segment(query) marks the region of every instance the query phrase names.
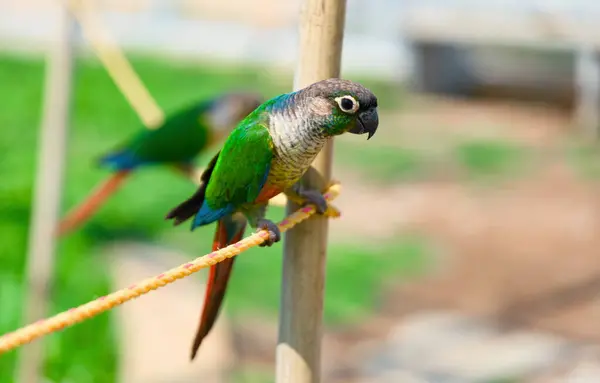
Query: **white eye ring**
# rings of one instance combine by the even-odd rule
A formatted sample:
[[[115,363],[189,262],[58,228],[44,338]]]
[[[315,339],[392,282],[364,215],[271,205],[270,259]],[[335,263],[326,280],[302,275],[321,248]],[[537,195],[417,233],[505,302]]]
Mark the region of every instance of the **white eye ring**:
[[[360,105],[358,101],[353,97],[349,95],[339,97],[335,98],[335,100],[342,111],[346,113],[354,113],[359,109]]]

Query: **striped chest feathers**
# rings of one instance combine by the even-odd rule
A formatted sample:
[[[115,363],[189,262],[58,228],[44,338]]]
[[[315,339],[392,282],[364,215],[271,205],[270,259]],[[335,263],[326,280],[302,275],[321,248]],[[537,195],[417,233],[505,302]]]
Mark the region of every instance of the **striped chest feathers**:
[[[327,139],[321,135],[316,127],[308,127],[302,125],[309,123],[302,121],[293,123],[279,116],[271,116],[269,129],[273,140],[274,150],[274,157],[271,163],[270,173],[267,180],[268,184],[285,190],[297,182],[308,169],[316,156],[326,143]]]

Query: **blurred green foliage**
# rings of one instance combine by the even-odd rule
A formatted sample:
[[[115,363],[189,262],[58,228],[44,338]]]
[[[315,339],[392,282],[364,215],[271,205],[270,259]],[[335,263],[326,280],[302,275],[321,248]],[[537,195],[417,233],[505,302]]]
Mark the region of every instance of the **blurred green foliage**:
[[[514,173],[523,163],[525,154],[525,149],[516,144],[507,141],[497,140],[472,139],[461,143],[455,148],[455,155],[460,165],[466,169],[468,174],[474,177],[506,175]]]
[[[360,171],[363,175],[375,181],[386,183],[390,183],[417,178],[426,172],[430,164],[431,160],[426,152],[418,149],[399,146],[367,145],[346,140],[339,140],[334,155],[335,163],[345,167]]]
[[[596,144],[583,143],[579,142],[578,143],[572,144],[567,148],[566,153],[569,164],[573,167],[577,174],[585,179],[597,181],[600,177],[600,152]]]
[[[125,237],[146,240],[160,240],[199,255],[207,252],[213,228],[203,228],[191,235],[187,226],[174,229],[162,219],[167,211],[191,193],[196,187],[168,169],[155,168],[139,171],[92,219],[85,227],[60,241],[51,312],[59,312],[105,294],[113,289],[99,246],[107,241]],[[43,60],[0,56],[0,126],[0,172],[3,176],[0,185],[0,323],[0,334],[20,327],[21,300],[25,289],[23,275],[37,150],[44,70]],[[63,205],[65,210],[81,200],[95,184],[108,175],[107,171],[97,167],[94,160],[141,127],[137,117],[97,60],[78,60],[75,82],[72,119],[68,145],[68,165]],[[330,322],[345,321],[364,314],[374,305],[374,297],[381,285],[383,275],[390,277],[401,270],[418,271],[423,250],[417,241],[384,246],[372,252],[366,249],[332,244],[330,254],[326,317]],[[171,62],[136,57],[132,63],[166,114],[195,100],[240,87],[261,90],[267,97],[288,91],[292,76],[274,74],[258,68],[208,64]],[[60,333],[45,338],[47,350],[46,376],[52,381],[93,382],[112,382],[116,380],[118,349],[111,313],[99,316]],[[227,304],[234,314],[252,310],[265,310],[271,314],[278,308],[281,266],[280,247],[254,250],[240,257]],[[17,351],[0,357],[0,382],[11,382]],[[375,90],[382,100],[396,99],[397,92],[388,84],[362,81]],[[374,256],[378,257],[379,263],[366,262]],[[282,215],[281,209],[275,210],[272,215]]]
[[[540,154],[514,143],[497,139],[477,139],[460,137],[444,144],[443,148],[438,152],[432,153],[429,147],[410,147],[399,144],[369,145],[364,145],[341,138],[336,144],[335,161],[342,166],[351,168],[370,180],[385,184],[435,178],[437,174],[447,179],[449,174],[453,179],[494,180],[519,175],[531,162],[534,157]]]

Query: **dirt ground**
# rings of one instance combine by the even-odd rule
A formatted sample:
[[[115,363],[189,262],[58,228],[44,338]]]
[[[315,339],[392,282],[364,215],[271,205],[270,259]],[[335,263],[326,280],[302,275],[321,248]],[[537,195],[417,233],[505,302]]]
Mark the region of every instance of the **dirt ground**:
[[[332,223],[332,235],[367,233],[374,239],[385,239],[406,230],[422,232],[437,245],[441,262],[433,275],[409,285],[393,288],[388,295],[384,316],[397,314],[422,307],[458,308],[473,313],[499,318],[508,325],[533,326],[588,340],[600,341],[600,261],[598,257],[600,246],[600,187],[580,176],[561,157],[547,162],[533,174],[503,183],[498,187],[475,187],[451,180],[399,184],[384,188],[360,186],[351,174],[343,174],[344,192],[337,203],[344,213],[344,219]],[[571,127],[568,113],[540,106],[501,103],[431,100],[416,102],[415,112],[398,114],[403,137],[440,136],[448,135],[501,137],[539,148],[553,148],[565,141]],[[369,225],[364,225],[361,219],[367,212],[372,218]],[[369,204],[359,203],[369,199]]]
[[[385,306],[388,315],[419,307],[444,307],[459,308],[476,314],[497,316],[507,323],[541,327],[577,337],[600,341],[600,262],[597,255],[600,244],[600,198],[597,186],[579,176],[563,161],[558,159],[547,163],[535,174],[506,183],[498,188],[478,188],[451,181],[400,184],[382,189],[359,187],[350,175],[344,175],[344,192],[338,204],[343,211],[345,219],[333,223],[333,235],[336,231],[351,235],[367,231],[374,238],[390,237],[405,230],[418,231],[432,239],[440,250],[441,264],[435,274],[411,285],[393,289]],[[540,107],[454,101],[437,101],[433,107],[429,102],[430,115],[401,113],[403,136],[417,137],[425,132],[423,126],[436,126],[431,120],[444,121],[446,131],[437,133],[442,136],[446,134],[501,136],[536,147],[552,147],[563,141],[570,128],[567,114]],[[366,227],[358,218],[368,213],[373,218]],[[435,129],[430,127],[425,134],[436,134]],[[360,204],[369,195],[370,204]]]
[[[337,172],[335,176],[343,180],[343,194],[336,203],[342,210],[344,218],[332,223],[332,236],[354,237],[358,234],[367,235],[374,241],[386,239],[407,231],[421,233],[429,238],[438,250],[436,269],[425,278],[407,284],[400,281],[389,288],[385,302],[377,316],[359,328],[349,329],[326,336],[324,348],[343,350],[358,339],[382,339],[403,315],[425,308],[451,308],[494,319],[506,327],[538,328],[579,340],[600,343],[600,235],[600,187],[576,174],[563,158],[551,158],[532,174],[503,183],[497,187],[478,187],[446,179],[386,186],[365,186],[352,174]],[[383,133],[391,140],[396,135],[415,142],[448,136],[500,137],[522,143],[534,148],[556,149],[572,133],[569,114],[541,106],[522,106],[500,103],[430,100],[415,102],[414,112],[395,115],[401,130]],[[334,375],[344,375],[344,364],[351,368],[353,356],[346,352],[334,353],[342,359],[328,362],[336,366]],[[368,213],[370,225],[364,225],[364,218]]]

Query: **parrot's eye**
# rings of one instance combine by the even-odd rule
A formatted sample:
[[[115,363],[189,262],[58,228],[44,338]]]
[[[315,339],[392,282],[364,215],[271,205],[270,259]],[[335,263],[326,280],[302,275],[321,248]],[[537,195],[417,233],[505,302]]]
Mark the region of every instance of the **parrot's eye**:
[[[334,100],[338,103],[338,104],[341,110],[346,113],[355,113],[359,108],[359,104],[357,100],[352,97],[352,96],[347,95],[345,96],[339,97]]]

